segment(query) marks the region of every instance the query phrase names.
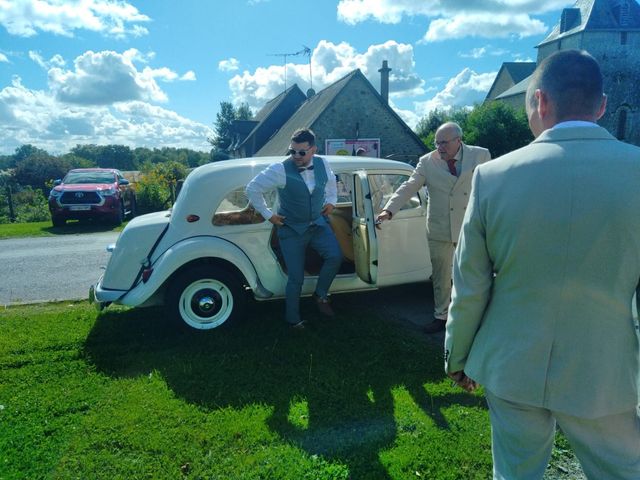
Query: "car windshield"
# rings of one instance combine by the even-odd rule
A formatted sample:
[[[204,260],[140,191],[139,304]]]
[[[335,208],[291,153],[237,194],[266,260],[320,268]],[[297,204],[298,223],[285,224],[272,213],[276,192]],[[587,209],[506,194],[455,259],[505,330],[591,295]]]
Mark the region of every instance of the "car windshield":
[[[113,183],[115,180],[115,175],[111,172],[70,172],[64,177],[63,183],[68,184],[96,184]]]

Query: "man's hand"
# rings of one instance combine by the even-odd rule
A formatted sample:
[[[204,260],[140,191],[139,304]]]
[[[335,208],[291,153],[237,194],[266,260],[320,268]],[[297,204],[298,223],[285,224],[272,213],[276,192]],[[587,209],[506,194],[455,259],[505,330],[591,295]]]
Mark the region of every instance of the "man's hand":
[[[456,371],[458,372],[448,373],[449,377],[453,379],[454,383],[466,391],[470,393],[474,391],[478,386],[478,385],[475,381],[468,377],[466,375],[464,371]]]
[[[325,204],[321,212],[322,215],[327,216],[331,214],[334,209],[334,205],[330,204]]]
[[[285,217],[277,214],[273,214],[269,219],[269,222],[277,226],[283,226]]]
[[[388,210],[382,210],[378,215],[375,220],[375,225],[377,229],[381,229],[381,226],[382,222],[386,221],[391,219],[392,215]]]

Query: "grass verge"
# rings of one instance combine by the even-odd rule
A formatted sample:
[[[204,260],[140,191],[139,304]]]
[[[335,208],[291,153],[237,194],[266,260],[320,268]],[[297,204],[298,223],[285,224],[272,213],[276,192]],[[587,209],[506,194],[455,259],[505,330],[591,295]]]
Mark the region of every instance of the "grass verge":
[[[64,227],[53,227],[50,221],[46,222],[18,223],[0,224],[0,239],[22,237],[37,237],[84,233],[91,233],[113,231],[117,232],[122,230],[126,224],[126,222],[117,227],[111,225],[88,222],[69,221]]]
[[[441,346],[430,342],[406,326],[345,307],[335,321],[325,321],[312,317],[308,328],[300,332],[289,329],[281,319],[281,302],[251,305],[249,319],[211,332],[185,331],[164,318],[162,310],[112,308],[99,316],[86,302],[13,307],[0,311],[0,479],[43,478],[167,479],[186,478],[233,479],[489,479],[491,465],[489,417],[481,394],[470,395],[452,387],[442,372]]]

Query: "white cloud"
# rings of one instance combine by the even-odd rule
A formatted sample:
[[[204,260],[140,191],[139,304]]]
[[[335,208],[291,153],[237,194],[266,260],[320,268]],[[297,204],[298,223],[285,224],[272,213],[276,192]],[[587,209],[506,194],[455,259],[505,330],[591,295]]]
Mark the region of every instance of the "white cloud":
[[[415,110],[418,118],[422,118],[435,109],[446,110],[455,107],[470,107],[475,104],[483,101],[496,76],[497,72],[479,74],[468,68],[466,68],[457,75],[449,80],[444,88],[431,99],[424,102],[414,102]],[[409,124],[413,127],[416,124]]]
[[[158,84],[157,81],[171,82],[177,80],[195,80],[195,73],[189,71],[182,77],[167,67],[153,68],[146,66],[140,71],[133,62],[146,62],[149,58],[135,49],[130,49],[120,54],[113,51],[92,52],[88,51],[76,58],[72,70],[55,67],[48,69],[49,85],[59,101],[79,105],[107,105],[117,102],[137,100],[160,102],[166,102],[168,97]]]
[[[190,70],[184,74],[180,77],[180,80],[185,81],[195,81],[196,79],[196,75],[194,71]]]
[[[66,153],[77,144],[89,143],[100,144],[121,144],[133,147],[144,146],[151,148],[167,147],[182,147],[205,151],[211,149],[206,139],[212,135],[211,128],[183,117],[172,111],[140,101],[123,102],[114,105],[88,106],[63,103],[57,100],[51,92],[30,89],[24,86],[20,78],[14,77],[11,85],[0,90],[0,143],[4,153],[10,153],[23,144],[32,144],[53,153]]]
[[[488,55],[491,56],[502,56],[508,54],[509,52],[508,50],[501,48],[497,48],[491,45],[485,45],[487,46],[475,48],[468,52],[459,52],[458,56],[462,58],[470,58],[477,59],[482,58]]]
[[[231,57],[231,58],[225,60],[221,60],[218,64],[218,68],[219,70],[224,72],[237,71],[239,68],[239,61],[235,58]]]
[[[539,20],[533,19],[526,14],[495,14],[483,13],[481,14],[463,14],[432,21],[423,39],[424,42],[434,42],[470,36],[474,37],[495,38],[505,37],[516,34],[521,37],[543,34],[547,31],[547,27]]]
[[[64,59],[61,55],[57,54],[53,56],[50,60],[46,61],[39,52],[33,51],[29,51],[28,54],[29,58],[32,60],[42,68],[47,70],[53,67],[63,67],[66,63]]]
[[[312,85],[317,92],[358,68],[377,89],[380,84],[380,75],[378,70],[386,59],[392,69],[390,76],[390,96],[397,97],[422,94],[424,82],[416,75],[412,46],[391,41],[369,47],[366,52],[360,53],[347,42],[336,44],[324,40],[319,42],[311,55],[312,83],[309,79],[309,64],[304,62],[296,63],[288,60],[286,71],[286,88],[296,83],[304,92]],[[283,64],[257,68],[254,72],[245,71],[230,78],[229,83],[234,103],[247,102],[253,109],[259,109],[267,102],[282,92],[285,87],[285,68]]]
[[[5,54],[1,53],[0,54],[0,63],[5,62],[5,63],[9,63],[8,57]]]
[[[147,16],[141,13],[131,4],[121,0],[5,0],[0,2],[0,24],[6,28],[9,34],[26,37],[34,36],[40,32],[45,32],[72,37],[75,30],[83,29],[98,32],[104,35],[119,38],[124,38],[130,36],[137,37],[148,34],[147,29],[139,24],[151,20]]]
[[[409,0],[340,0],[337,9],[338,19],[352,25],[367,21],[376,21],[380,23],[395,24],[399,23],[406,17],[425,17],[432,20],[423,39],[428,42],[469,36],[490,37],[504,37],[512,35],[523,37],[542,33],[548,29],[542,22],[530,17],[567,6],[574,2],[563,0],[478,0],[471,2],[463,0],[425,0],[421,1]]]
[[[462,58],[471,58],[476,59],[483,58],[487,53],[487,48],[485,47],[478,47],[480,48],[475,48],[470,51],[471,52],[466,53],[460,52],[459,55]]]

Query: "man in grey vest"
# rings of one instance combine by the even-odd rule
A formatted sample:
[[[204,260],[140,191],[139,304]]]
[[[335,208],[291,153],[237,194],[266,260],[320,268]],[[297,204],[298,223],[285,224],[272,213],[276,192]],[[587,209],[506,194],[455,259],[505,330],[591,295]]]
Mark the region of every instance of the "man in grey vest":
[[[336,178],[328,163],[322,157],[316,156],[315,134],[309,129],[299,129],[292,134],[288,156],[284,161],[273,164],[259,174],[247,185],[246,192],[249,201],[262,216],[277,227],[277,233],[288,276],[286,288],[286,321],[295,328],[305,328],[299,312],[299,300],[304,279],[304,268],[306,247],[310,246],[319,253],[323,260],[316,287],[313,297],[320,312],[329,317],[335,316],[328,299],[329,288],[339,269],[342,261],[342,253],[327,218],[332,211],[337,200]],[[279,198],[279,208],[277,213],[272,212],[268,207],[264,198],[264,194],[275,189]]]
[[[439,127],[435,135],[435,143],[436,149],[421,158],[409,180],[403,183],[389,200],[377,218],[378,223],[391,219],[420,188],[426,185],[429,196],[427,219],[427,230],[430,254],[433,269],[432,278],[435,308],[433,322],[426,325],[424,331],[428,333],[444,331],[451,297],[452,261],[469,196],[472,175],[476,166],[491,159],[489,151],[484,148],[467,145],[462,142],[462,131],[459,125],[453,122],[447,122]]]

